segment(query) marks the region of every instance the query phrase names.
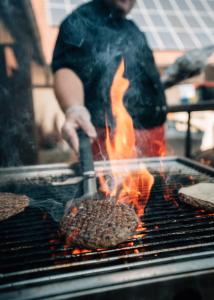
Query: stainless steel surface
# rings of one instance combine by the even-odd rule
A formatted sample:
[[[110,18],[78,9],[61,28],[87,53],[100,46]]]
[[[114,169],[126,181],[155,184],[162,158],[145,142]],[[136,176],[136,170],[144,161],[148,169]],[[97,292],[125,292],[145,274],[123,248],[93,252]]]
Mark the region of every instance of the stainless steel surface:
[[[96,176],[92,175],[93,176],[88,176],[83,179],[83,184],[84,196],[86,196],[86,195],[90,197],[96,194],[97,193],[97,189]]]

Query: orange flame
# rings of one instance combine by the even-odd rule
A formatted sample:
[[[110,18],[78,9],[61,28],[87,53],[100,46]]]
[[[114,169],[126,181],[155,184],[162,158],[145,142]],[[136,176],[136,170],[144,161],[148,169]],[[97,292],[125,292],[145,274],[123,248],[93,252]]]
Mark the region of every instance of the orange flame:
[[[122,60],[117,70],[113,80],[110,92],[112,111],[116,126],[112,135],[106,123],[106,147],[109,158],[110,161],[115,160],[137,158],[137,152],[135,146],[135,133],[132,120],[123,103],[123,97],[129,86],[129,81],[123,77],[125,67],[124,60]],[[102,192],[105,192],[107,196],[115,197],[117,201],[129,203],[135,207],[139,215],[144,214],[144,209],[149,198],[151,189],[154,182],[154,178],[145,167],[144,165],[139,166],[139,170],[134,172],[129,170],[125,160],[122,164],[123,170],[119,172],[114,170],[113,165],[112,168],[113,186],[110,187],[104,176],[100,176],[100,183]]]
[[[92,251],[85,249],[80,249],[76,248],[72,250],[71,253],[71,254],[75,255],[87,253],[90,253]]]
[[[166,142],[162,141],[155,140],[154,142],[153,140],[154,146],[155,147],[157,148],[156,153],[157,151],[157,156],[162,157],[166,156],[166,150],[165,143]]]
[[[123,103],[123,97],[125,93],[129,86],[129,81],[123,77],[124,69],[124,61],[122,60],[116,73],[113,80],[110,93],[112,109],[112,113],[115,119],[116,125],[115,133],[111,142],[108,126],[107,131],[106,146],[108,155],[110,160],[124,159],[128,159],[136,156],[135,143],[135,135],[133,127],[133,123],[131,117],[128,113]]]

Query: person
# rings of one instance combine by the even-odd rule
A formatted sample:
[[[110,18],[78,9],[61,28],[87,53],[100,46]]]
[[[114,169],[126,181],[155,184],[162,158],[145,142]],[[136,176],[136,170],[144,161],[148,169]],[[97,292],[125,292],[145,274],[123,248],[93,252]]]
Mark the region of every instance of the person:
[[[125,18],[135,4],[135,0],[93,0],[82,5],[70,14],[61,24],[53,55],[52,66],[54,74],[54,88],[56,96],[62,109],[65,113],[65,122],[62,129],[62,135],[77,153],[79,145],[77,129],[81,127],[93,141],[93,150],[94,158],[98,160],[106,156],[105,141],[105,123],[107,117],[109,129],[113,130],[115,123],[111,110],[110,89],[114,75],[122,59],[126,62],[124,76],[129,80],[130,84],[123,100],[126,108],[133,120],[136,136],[136,146],[138,150],[138,156],[157,156],[164,152],[165,147],[164,130],[164,124],[166,117],[166,102],[164,92],[151,50],[148,45],[145,34],[138,29],[134,22]]]

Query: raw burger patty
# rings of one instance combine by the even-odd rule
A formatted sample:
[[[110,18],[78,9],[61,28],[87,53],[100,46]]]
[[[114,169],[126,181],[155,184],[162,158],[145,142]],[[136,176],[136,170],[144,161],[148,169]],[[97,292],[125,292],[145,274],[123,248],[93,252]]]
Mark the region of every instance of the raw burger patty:
[[[11,193],[0,193],[0,221],[6,220],[12,216],[16,215],[24,210],[29,204],[29,199],[27,196],[23,195],[18,195]]]
[[[203,209],[209,211],[214,211],[214,183],[199,183],[188,187],[184,187],[179,190],[179,196],[182,201],[197,208]]]
[[[103,248],[107,248],[118,244],[125,241],[133,234],[137,227],[138,223],[138,218],[133,207],[120,203],[116,203],[110,200],[93,200],[89,199],[70,204],[71,205],[63,217],[60,226],[62,235],[65,236],[66,244],[70,245],[72,244],[92,249]]]

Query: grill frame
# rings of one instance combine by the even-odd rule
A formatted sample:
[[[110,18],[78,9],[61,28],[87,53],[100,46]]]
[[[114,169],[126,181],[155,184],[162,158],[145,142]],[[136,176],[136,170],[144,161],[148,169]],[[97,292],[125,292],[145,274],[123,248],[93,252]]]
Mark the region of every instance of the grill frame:
[[[79,166],[77,163],[73,164],[61,163],[56,164],[50,164],[27,166],[0,168],[0,181],[3,183],[9,181],[10,179],[15,180],[24,180],[25,178],[42,177],[54,175],[68,175],[74,178],[81,178]],[[201,172],[205,172],[209,175],[214,176],[214,168],[204,165],[198,162],[185,157],[173,156],[170,156],[162,158],[157,157],[151,158],[136,159],[111,161],[111,165],[121,165],[123,161],[131,165],[135,165],[139,163],[139,161],[145,163],[150,164],[151,162],[158,163],[162,161],[167,162],[173,162],[177,161],[179,163],[183,164]],[[100,171],[103,167],[106,171],[110,169],[110,161],[95,161],[94,164],[96,173]]]
[[[101,267],[78,272],[44,276],[41,278],[37,278],[22,281],[17,284],[7,284],[0,288],[0,293],[1,299],[17,299],[21,300],[52,299],[68,299],[75,298],[86,299],[90,295],[100,295],[101,299],[112,299],[112,291],[119,298],[123,295],[121,299],[131,299],[128,290],[132,290],[139,291],[139,300],[141,292],[146,290],[145,299],[152,299],[151,293],[155,285],[157,285],[161,296],[166,294],[162,288],[167,286],[168,293],[173,296],[173,293],[183,287],[184,281],[190,281],[189,285],[196,286],[193,284],[197,281],[203,293],[207,293],[204,285],[204,281],[214,279],[214,245],[212,250],[193,254],[190,253],[183,255],[144,261],[138,261],[125,264]],[[76,174],[73,168],[66,164],[48,165],[32,167],[27,167],[0,169],[1,182],[7,181],[14,178],[15,173],[17,180],[23,179],[28,173],[28,177],[36,177],[51,175],[55,172],[59,175],[69,175],[76,180]],[[208,175],[214,177],[214,169],[204,166],[189,159],[177,157],[168,157],[163,159],[165,162],[176,161]],[[104,167],[104,162],[95,162],[95,169],[98,173]],[[158,158],[140,160],[151,165],[152,160],[155,164],[161,160]],[[129,161],[134,168],[138,166],[139,160],[131,160]],[[105,161],[105,168],[107,173],[109,163]],[[120,166],[120,162],[117,161],[112,163]],[[207,294],[203,294],[208,299],[212,300]],[[0,278],[5,276],[0,273]],[[122,293],[127,290],[127,294]],[[137,297],[132,299],[138,299]]]

